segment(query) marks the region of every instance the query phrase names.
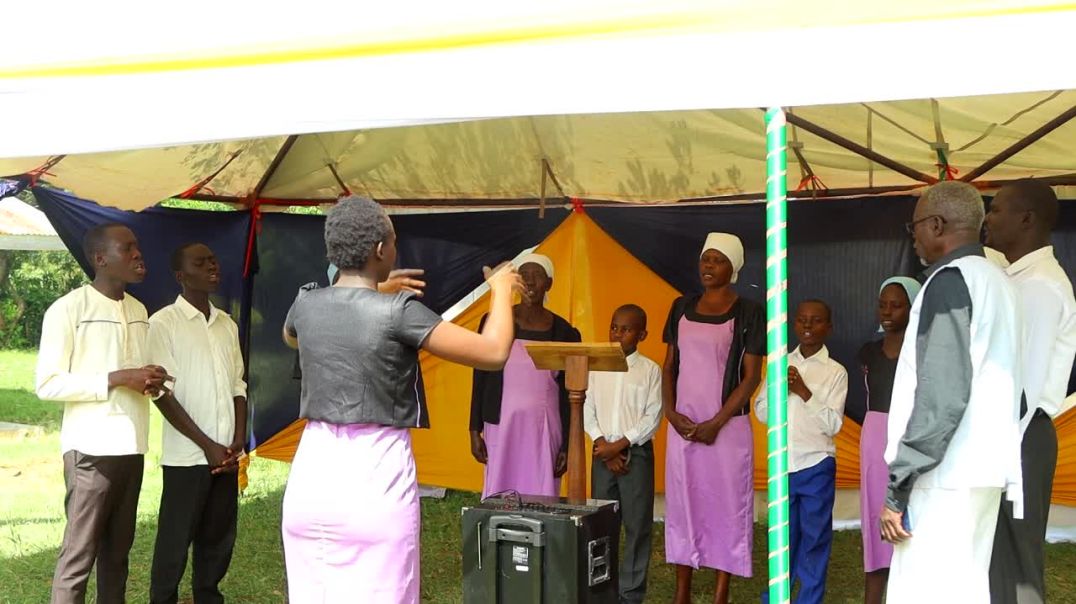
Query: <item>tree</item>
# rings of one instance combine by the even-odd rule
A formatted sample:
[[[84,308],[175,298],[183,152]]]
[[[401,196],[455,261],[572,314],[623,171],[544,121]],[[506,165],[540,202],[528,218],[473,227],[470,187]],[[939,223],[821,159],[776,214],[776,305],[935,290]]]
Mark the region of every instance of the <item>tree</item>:
[[[68,251],[6,251],[0,251],[0,348],[32,348],[38,345],[42,320],[46,310],[56,299],[89,280]]]

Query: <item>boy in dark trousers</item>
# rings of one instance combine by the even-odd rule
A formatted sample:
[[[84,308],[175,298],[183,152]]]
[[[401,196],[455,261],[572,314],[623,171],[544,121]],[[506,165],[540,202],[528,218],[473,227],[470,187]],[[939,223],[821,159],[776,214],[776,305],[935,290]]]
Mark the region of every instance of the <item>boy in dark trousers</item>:
[[[610,326],[609,342],[619,342],[627,358],[628,372],[592,372],[584,408],[584,428],[593,442],[592,495],[595,499],[615,500],[619,502],[625,531],[625,545],[620,567],[620,602],[633,604],[643,602],[646,590],[646,579],[651,550],[654,496],[654,461],[652,440],[662,417],[661,383],[662,373],[660,366],[637,351],[638,343],[645,339],[647,318],[644,309],[629,303],[614,311]]]

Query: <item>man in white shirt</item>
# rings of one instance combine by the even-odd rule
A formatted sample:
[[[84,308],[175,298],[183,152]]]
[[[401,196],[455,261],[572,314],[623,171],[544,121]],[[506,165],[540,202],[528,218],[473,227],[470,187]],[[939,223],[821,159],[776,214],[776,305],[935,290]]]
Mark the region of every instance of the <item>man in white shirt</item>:
[[[934,602],[988,602],[990,556],[1002,493],[1022,504],[1020,466],[1019,393],[1021,366],[1020,310],[1014,290],[1001,267],[987,259],[979,241],[983,220],[983,201],[977,189],[960,181],[944,181],[930,187],[917,202],[912,219],[906,226],[918,256],[929,266],[923,287],[913,303],[894,379],[885,456],[889,471],[886,501],[878,515],[882,538],[895,544],[886,595],[891,604]]]
[[[619,342],[627,358],[628,372],[592,372],[583,411],[585,431],[594,443],[594,458],[592,468],[592,498],[619,501],[625,532],[625,544],[620,566],[619,582],[621,603],[642,603],[645,597],[648,565],[650,557],[654,499],[654,461],[652,439],[659,426],[662,415],[661,385],[662,371],[659,365],[637,351],[637,344],[646,339],[646,313],[641,307],[629,304],[615,310],[610,326],[609,342]]]
[[[220,269],[214,253],[204,244],[193,243],[179,247],[172,255],[171,267],[183,291],[174,303],[161,309],[150,318],[149,349],[154,362],[170,367],[176,381],[172,390],[156,401],[167,422],[163,428],[162,464],[163,488],[151,575],[150,600],[153,604],[174,604],[178,598],[178,587],[186,568],[188,550],[193,545],[192,591],[196,604],[213,604],[225,601],[218,587],[230,564],[236,533],[238,485],[236,469],[246,441],[247,410],[244,368],[236,323],[211,303],[209,297],[220,285]]]
[[[788,384],[788,414],[790,578],[801,582],[797,602],[820,604],[824,599],[826,578],[832,543],[832,513],[835,496],[835,445],[833,439],[842,427],[848,384],[847,370],[830,357],[825,342],[833,328],[830,306],[819,300],[808,300],[799,304],[794,321],[794,330],[800,345],[789,355]],[[755,406],[757,417],[764,422],[768,421],[768,407],[764,388]]]
[[[64,463],[66,527],[53,580],[52,604],[83,603],[91,569],[97,565],[97,603],[122,603],[125,599],[129,551],[134,539],[137,507],[148,437],[148,394],[157,394],[167,376],[163,368],[147,365],[146,342],[148,327],[146,307],[124,291],[128,283],[142,282],[146,270],[136,237],[127,226],[111,223],[91,228],[82,240],[85,257],[93,272],[93,283],[76,289],[53,303],[44,316],[36,372],[36,393],[40,400],[65,402],[61,439]]]
[[[1023,308],[1023,384],[1024,404],[1021,410],[1023,491],[1024,499],[1023,519],[1014,519],[1011,502],[1003,502],[999,515],[990,570],[991,599],[994,604],[1045,602],[1044,545],[1057,453],[1057,436],[1052,419],[1061,412],[1076,351],[1076,303],[1071,282],[1057,260],[1050,242],[1050,235],[1058,217],[1058,201],[1051,187],[1033,180],[1023,180],[1003,187],[992,202],[985,219],[986,241],[1004,253],[1009,264],[1005,269]]]

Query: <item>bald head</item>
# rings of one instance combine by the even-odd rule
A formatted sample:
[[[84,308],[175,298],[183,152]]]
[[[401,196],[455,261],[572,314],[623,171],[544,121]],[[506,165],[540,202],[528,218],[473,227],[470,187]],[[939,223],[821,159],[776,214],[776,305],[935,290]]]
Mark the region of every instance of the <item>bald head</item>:
[[[977,238],[982,226],[985,212],[983,200],[978,190],[971,185],[960,181],[944,181],[931,186],[923,195],[920,201],[923,215],[937,215],[944,219],[945,230],[974,232]]]
[[[1037,180],[1025,179],[1003,186],[992,201],[986,219],[985,232],[986,244],[1002,252],[1010,263],[1037,249],[1050,245],[1050,235],[1058,219],[1059,208],[1056,196],[1049,186]]]

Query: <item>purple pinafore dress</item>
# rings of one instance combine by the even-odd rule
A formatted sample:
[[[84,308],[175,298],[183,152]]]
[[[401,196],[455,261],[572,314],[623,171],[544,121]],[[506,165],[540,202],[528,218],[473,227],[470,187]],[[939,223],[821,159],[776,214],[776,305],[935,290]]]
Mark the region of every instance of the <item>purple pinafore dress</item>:
[[[736,415],[724,426],[712,445],[686,441],[673,429],[668,432],[666,459],[666,556],[669,563],[699,568],[712,568],[745,577],[752,576],[753,511],[753,437],[749,415]],[[677,382],[676,411],[697,422],[712,418],[722,407],[726,363],[741,361],[728,358],[733,344],[735,319],[716,324],[695,322],[681,316],[678,326],[679,369]]]
[[[555,463],[562,441],[562,427],[560,415],[560,391],[556,378],[558,372],[536,369],[524,346],[528,341],[516,339],[513,344],[510,355],[504,367],[500,419],[498,424],[484,423],[483,434],[487,450],[482,498],[505,491],[515,491],[522,495],[557,496],[560,491],[560,479],[554,476]]]

